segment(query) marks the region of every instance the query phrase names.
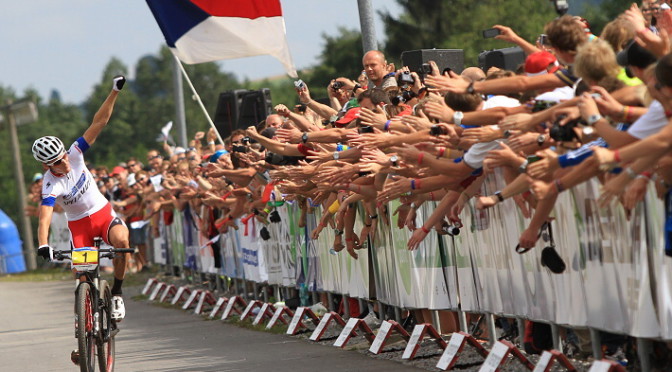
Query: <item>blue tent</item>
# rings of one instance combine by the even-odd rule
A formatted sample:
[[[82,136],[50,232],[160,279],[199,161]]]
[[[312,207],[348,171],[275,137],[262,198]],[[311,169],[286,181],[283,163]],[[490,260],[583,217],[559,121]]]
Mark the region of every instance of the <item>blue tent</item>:
[[[22,250],[22,242],[19,236],[18,230],[14,222],[0,209],[0,273],[10,274],[11,273],[18,273],[26,271],[25,261]]]

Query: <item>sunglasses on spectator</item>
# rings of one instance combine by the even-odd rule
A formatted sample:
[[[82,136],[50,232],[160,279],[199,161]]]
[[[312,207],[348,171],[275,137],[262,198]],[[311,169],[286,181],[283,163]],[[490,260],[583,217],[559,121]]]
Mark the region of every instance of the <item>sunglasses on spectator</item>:
[[[55,161],[51,163],[44,163],[49,167],[57,166],[59,165],[64,161],[67,156],[67,153],[65,153],[60,159]]]
[[[192,156],[187,159],[189,160],[194,160],[198,159],[194,156]]]
[[[184,160],[187,158],[185,157],[178,157],[177,160],[179,161]]]
[[[137,163],[128,163],[127,165],[129,168],[135,166],[139,164]]]
[[[145,177],[141,177],[143,178],[140,178],[136,180],[136,184],[138,184],[138,183],[146,181],[147,178]]]
[[[154,155],[156,156],[149,157],[148,160],[153,160],[159,158],[161,158],[161,155]]]

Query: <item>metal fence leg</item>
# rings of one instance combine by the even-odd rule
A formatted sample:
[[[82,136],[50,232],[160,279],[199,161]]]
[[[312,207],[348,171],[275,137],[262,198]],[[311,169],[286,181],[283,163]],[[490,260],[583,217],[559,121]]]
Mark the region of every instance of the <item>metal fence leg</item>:
[[[348,296],[344,295],[342,297],[344,316],[345,318],[349,318],[350,316],[350,310],[349,305]]]
[[[360,298],[358,298],[359,312],[360,316],[359,314],[360,318],[363,311],[364,311],[365,305],[364,300]]]
[[[259,295],[258,290],[259,288],[257,283],[255,282],[253,282],[253,296],[254,300],[259,300]]]
[[[396,322],[401,323],[402,321],[401,308],[395,306],[394,308],[395,320]]]
[[[311,294],[312,304],[317,304],[319,301],[319,297],[316,291],[312,291]]]
[[[550,324],[552,335],[553,344],[553,348],[556,350],[562,351],[562,344],[561,339],[559,333],[559,329],[558,325],[554,324]]]
[[[485,318],[488,330],[489,336],[489,346],[492,347],[496,343],[497,339],[497,334],[495,326],[495,322],[493,314],[487,313],[486,315],[485,313]]]
[[[637,347],[638,357],[640,362],[641,372],[647,372],[651,371],[651,361],[650,359],[652,351],[652,341],[648,339],[637,338]]]
[[[441,329],[441,324],[439,314],[437,310],[431,310],[432,324],[433,322],[434,327],[439,334],[442,334]]]
[[[385,321],[386,319],[386,312],[387,306],[381,302],[378,302],[379,310],[379,318],[381,321]]]
[[[266,286],[261,286],[261,288],[263,295],[263,299],[264,303],[268,303],[269,298],[268,295],[268,287]]]
[[[588,330],[590,331],[591,345],[594,359],[597,360],[603,359],[602,358],[601,337],[599,331],[595,329],[591,328]]]
[[[467,333],[469,332],[469,327],[467,323],[466,313],[461,310],[458,310],[458,318],[460,330]]]
[[[525,329],[525,322],[526,320],[522,318],[517,318],[516,320],[518,331],[518,337],[520,341],[520,342],[521,347],[524,343]],[[561,349],[556,349],[559,350]]]
[[[329,311],[334,311],[333,299],[333,295],[331,292],[327,292],[328,303],[327,306],[326,306]]]

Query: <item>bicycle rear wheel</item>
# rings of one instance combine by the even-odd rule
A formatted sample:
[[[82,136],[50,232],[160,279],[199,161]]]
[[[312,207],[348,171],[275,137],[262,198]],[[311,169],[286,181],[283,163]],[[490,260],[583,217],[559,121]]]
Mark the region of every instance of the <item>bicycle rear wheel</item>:
[[[89,283],[81,283],[77,289],[76,304],[76,324],[77,328],[76,333],[78,340],[79,362],[80,372],[93,372],[95,369],[95,363],[94,359],[96,343],[94,337],[94,305],[92,289]]]
[[[101,328],[100,337],[97,343],[98,362],[100,371],[103,372],[111,372],[114,370],[115,356],[115,344],[116,322],[112,320],[111,316],[112,308],[112,297],[109,285],[106,281],[102,280],[100,282],[100,298],[102,305],[100,309],[100,322]]]

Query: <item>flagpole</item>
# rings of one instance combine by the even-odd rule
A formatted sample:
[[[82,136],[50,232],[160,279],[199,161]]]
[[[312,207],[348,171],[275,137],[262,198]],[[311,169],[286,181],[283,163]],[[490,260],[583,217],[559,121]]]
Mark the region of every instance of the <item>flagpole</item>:
[[[184,77],[192,91],[195,98],[204,113],[207,120],[211,127],[215,132],[220,143],[224,146],[224,142],[219,133],[215,125],[202,102],[200,97],[194,87],[183,66],[181,62],[177,56],[173,54],[177,64],[179,67]]]

